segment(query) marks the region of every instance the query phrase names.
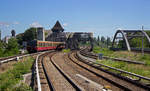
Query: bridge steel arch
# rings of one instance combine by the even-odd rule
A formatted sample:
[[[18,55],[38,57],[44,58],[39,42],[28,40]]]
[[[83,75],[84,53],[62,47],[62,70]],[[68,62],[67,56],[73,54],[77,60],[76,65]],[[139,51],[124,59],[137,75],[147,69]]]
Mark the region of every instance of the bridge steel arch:
[[[150,45],[150,38],[147,33],[141,30],[140,30],[144,35],[147,39]]]
[[[114,43],[118,33],[121,33],[123,37],[123,38],[125,41],[128,51],[131,51],[131,49],[127,38],[123,30],[117,30],[117,32],[115,34],[112,45],[112,49],[114,47]]]
[[[125,40],[126,46],[128,51],[131,51],[131,46],[130,48],[129,40],[130,38],[139,37],[146,37],[150,45],[150,38],[146,32],[141,30],[117,30],[117,32],[115,33],[112,45],[112,48],[114,48],[115,39],[117,38],[117,34],[120,33],[122,34],[122,38]],[[138,32],[142,33],[142,35],[138,34],[139,35],[135,34]],[[129,37],[127,33],[132,33]]]

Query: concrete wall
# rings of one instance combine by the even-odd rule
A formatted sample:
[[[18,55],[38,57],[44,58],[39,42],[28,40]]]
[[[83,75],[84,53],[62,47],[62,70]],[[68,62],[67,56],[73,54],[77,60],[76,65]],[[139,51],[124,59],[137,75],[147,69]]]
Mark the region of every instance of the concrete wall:
[[[43,27],[39,27],[38,29],[37,27],[37,40],[45,41],[45,35]]]

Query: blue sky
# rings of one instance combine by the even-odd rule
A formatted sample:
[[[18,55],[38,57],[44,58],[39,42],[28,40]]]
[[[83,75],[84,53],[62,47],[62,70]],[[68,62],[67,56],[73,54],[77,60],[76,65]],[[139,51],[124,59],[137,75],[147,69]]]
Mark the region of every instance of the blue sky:
[[[3,37],[10,34],[11,29],[15,29],[17,33],[21,33],[23,32],[32,25],[40,25],[44,27],[45,29],[49,29],[52,28],[56,21],[59,20],[61,24],[63,24],[66,32],[93,32],[95,37],[96,36],[108,36],[112,37],[118,28],[119,29],[141,29],[142,24],[143,25],[145,30],[146,29],[150,29],[150,0],[1,0],[0,5],[0,28],[2,31],[2,37]]]

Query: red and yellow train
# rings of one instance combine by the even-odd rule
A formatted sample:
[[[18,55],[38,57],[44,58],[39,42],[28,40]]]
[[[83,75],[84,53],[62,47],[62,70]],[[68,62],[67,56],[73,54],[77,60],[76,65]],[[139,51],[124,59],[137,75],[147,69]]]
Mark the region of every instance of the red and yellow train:
[[[48,50],[52,50],[65,48],[65,42],[59,42],[45,41],[40,41],[34,40],[27,43],[27,51],[31,53],[32,52],[36,52]]]

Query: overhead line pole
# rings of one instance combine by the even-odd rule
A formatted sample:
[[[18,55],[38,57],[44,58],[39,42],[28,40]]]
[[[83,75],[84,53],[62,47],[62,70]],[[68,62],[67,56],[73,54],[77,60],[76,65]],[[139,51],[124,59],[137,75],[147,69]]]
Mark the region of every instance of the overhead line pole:
[[[144,57],[144,35],[143,33],[142,40],[142,54]],[[144,31],[144,26],[142,26],[142,31]]]

